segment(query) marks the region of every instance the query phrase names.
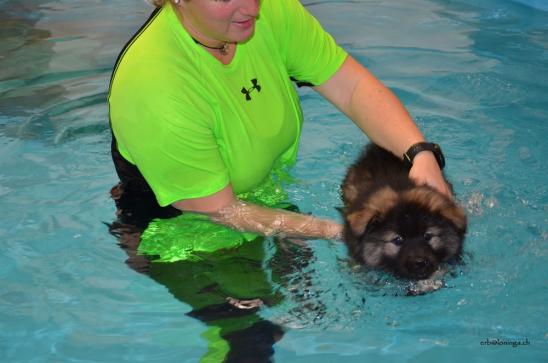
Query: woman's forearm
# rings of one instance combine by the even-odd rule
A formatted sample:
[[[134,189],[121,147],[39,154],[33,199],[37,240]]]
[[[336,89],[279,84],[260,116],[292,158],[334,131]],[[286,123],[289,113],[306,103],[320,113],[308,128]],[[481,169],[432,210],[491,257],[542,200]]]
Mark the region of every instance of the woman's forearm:
[[[349,55],[339,70],[332,78],[316,88],[319,92],[343,112],[375,143],[401,157],[408,148],[416,142],[423,141],[424,137],[399,99],[371,73]]]
[[[373,75],[349,55],[339,70],[325,83],[314,88],[343,112],[359,127],[365,132],[371,141],[390,151],[398,157],[402,158],[404,153],[415,143],[424,141],[424,137],[399,99]],[[421,152],[414,160],[409,174],[411,178],[422,184],[428,184],[444,194],[450,196],[451,192],[444,179],[433,154],[429,152]]]
[[[208,213],[212,221],[225,225],[238,230],[258,233],[267,236],[272,236],[276,235],[281,236],[288,237],[328,239],[341,239],[342,226],[334,221],[322,219],[311,216],[279,209],[268,208],[253,204],[244,202],[238,200],[232,204],[212,213]]]
[[[349,115],[354,121],[369,137],[375,143],[391,151],[396,155],[400,157],[405,153],[410,146],[420,141],[424,141],[424,137],[403,105],[391,90],[390,90],[368,72],[357,84],[352,96],[348,110]]]
[[[211,195],[199,198],[179,200],[171,205],[183,211],[207,214],[212,221],[241,231],[254,232],[265,236],[280,235],[291,237],[331,239],[341,239],[342,226],[335,222],[310,216],[279,209],[268,208],[242,201],[235,197],[231,184]]]

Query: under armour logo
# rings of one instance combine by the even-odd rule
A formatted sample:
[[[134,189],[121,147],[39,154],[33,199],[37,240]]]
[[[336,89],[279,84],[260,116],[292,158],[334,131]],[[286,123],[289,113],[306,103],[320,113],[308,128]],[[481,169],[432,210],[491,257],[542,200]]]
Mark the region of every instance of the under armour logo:
[[[250,93],[255,90],[257,90],[257,92],[260,92],[261,90],[261,86],[257,84],[257,79],[253,79],[251,80],[252,86],[250,89],[246,89],[244,86],[241,90],[241,91],[245,96],[247,101],[251,100],[251,98]]]

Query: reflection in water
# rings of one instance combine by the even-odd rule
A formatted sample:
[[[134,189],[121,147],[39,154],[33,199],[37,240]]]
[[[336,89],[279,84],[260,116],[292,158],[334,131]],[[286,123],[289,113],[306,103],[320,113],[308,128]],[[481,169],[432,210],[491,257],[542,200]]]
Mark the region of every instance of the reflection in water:
[[[153,258],[137,254],[141,234],[153,218],[169,218],[180,213],[172,207],[158,208],[151,192],[127,183],[124,188],[119,184],[112,188],[111,194],[117,206],[117,220],[109,225],[110,232],[118,238],[119,244],[128,256],[127,264],[136,271],[147,275],[167,288],[175,298],[191,306],[192,310],[187,315],[200,320],[209,327],[202,337],[207,341],[208,351],[202,361],[213,362],[263,363],[271,361],[274,344],[281,339],[284,333],[282,327],[260,316],[259,311],[262,305],[273,307],[283,302],[282,289],[290,283],[292,274],[298,273],[300,284],[311,286],[310,277],[304,270],[312,260],[312,250],[294,241],[284,240],[275,241],[278,247],[270,258],[268,254],[267,241],[261,237],[238,248],[201,254],[201,261],[180,261],[169,263],[153,263]]]
[[[154,280],[167,287],[174,297],[191,306],[192,310],[189,315],[207,324],[209,328],[203,336],[208,341],[208,351],[207,356],[217,362],[222,362],[225,355],[228,362],[268,362],[273,353],[272,345],[283,336],[282,327],[262,319],[258,314],[259,307],[252,303],[246,308],[238,308],[232,299],[243,300],[251,300],[260,299],[264,304],[272,306],[280,302],[281,296],[277,295],[262,267],[264,255],[263,240],[259,238],[255,241],[247,243],[237,249],[209,255],[199,262],[180,261],[173,263],[151,263],[148,273]]]
[[[48,68],[49,63],[54,54],[53,43],[48,41],[51,35],[50,30],[40,29],[36,25],[42,15],[39,7],[48,1],[37,1],[21,0],[23,1],[0,2],[0,114],[13,114],[20,115],[31,109],[40,107],[61,94],[64,88],[54,83],[38,92],[24,88],[31,80],[45,73]]]
[[[39,11],[40,5],[48,1],[27,1],[23,0],[15,2],[0,2],[0,75],[0,79],[4,80],[13,79],[25,79],[42,74],[44,69],[46,69],[52,54],[51,44],[46,41],[51,36],[51,32],[43,29],[34,28],[41,15]],[[20,59],[33,60],[32,61],[21,63]]]
[[[19,139],[33,139],[58,144],[83,136],[102,134],[108,130],[106,101],[108,82],[116,54],[134,28],[132,22],[119,22],[120,14],[140,19],[151,9],[143,2],[129,8],[120,0],[106,2],[84,2],[77,4],[71,1],[54,2],[45,0],[0,1],[0,134]],[[99,24],[96,17],[89,14],[100,14],[110,12],[111,17],[103,18]]]

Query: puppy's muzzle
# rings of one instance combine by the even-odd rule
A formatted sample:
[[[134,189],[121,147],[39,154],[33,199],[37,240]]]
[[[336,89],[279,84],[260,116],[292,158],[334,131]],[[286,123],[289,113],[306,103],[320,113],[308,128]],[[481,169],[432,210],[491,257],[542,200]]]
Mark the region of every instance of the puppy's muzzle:
[[[415,277],[419,279],[423,279],[428,277],[437,269],[433,266],[437,265],[427,258],[417,257],[418,258],[407,261],[407,269],[413,277]]]
[[[431,249],[423,244],[416,244],[413,246],[408,246],[402,252],[400,256],[400,269],[399,273],[404,277],[416,279],[425,279],[429,277],[438,269],[439,263],[436,257]]]

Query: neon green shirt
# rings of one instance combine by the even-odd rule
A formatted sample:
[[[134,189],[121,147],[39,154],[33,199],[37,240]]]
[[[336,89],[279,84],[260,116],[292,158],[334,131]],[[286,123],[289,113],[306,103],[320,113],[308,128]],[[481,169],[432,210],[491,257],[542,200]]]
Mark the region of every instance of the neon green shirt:
[[[118,143],[118,148],[123,157],[137,166],[155,194],[160,205],[165,206],[179,200],[210,195],[231,184],[236,194],[247,192],[261,184],[275,168],[293,163],[296,158],[302,121],[302,115],[298,97],[290,77],[318,85],[330,78],[340,67],[346,57],[345,53],[302,6],[298,0],[263,0],[254,36],[245,44],[238,44],[234,58],[229,65],[223,65],[194,41],[180,23],[170,1],[153,16],[122,54],[113,75],[109,97],[111,124]]]

